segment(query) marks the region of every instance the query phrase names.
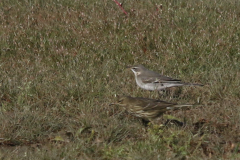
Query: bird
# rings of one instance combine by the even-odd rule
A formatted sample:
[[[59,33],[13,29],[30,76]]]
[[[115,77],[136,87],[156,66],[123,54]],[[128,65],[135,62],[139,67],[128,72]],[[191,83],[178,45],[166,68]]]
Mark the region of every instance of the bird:
[[[153,120],[159,117],[167,111],[172,110],[180,109],[183,108],[187,108],[196,105],[185,104],[183,105],[175,103],[172,103],[164,101],[153,99],[139,97],[124,96],[120,97],[117,103],[113,103],[109,105],[118,105],[124,107],[130,114],[134,116],[142,119],[146,121],[155,121]]]
[[[149,70],[142,65],[140,64],[141,65],[136,65],[126,68],[130,68],[132,71],[134,73],[136,82],[139,87],[146,90],[156,90],[160,91],[170,87],[183,86],[183,85],[192,86],[203,86],[202,84],[186,83],[178,79],[174,79],[157,73],[153,71]]]

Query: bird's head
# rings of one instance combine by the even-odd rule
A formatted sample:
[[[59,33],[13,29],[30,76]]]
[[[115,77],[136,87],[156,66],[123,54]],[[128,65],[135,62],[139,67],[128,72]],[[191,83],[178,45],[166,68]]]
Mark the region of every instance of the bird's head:
[[[135,65],[133,66],[128,67],[126,68],[130,68],[135,75],[135,76],[139,75],[145,70],[147,69],[142,65]]]
[[[122,96],[121,98],[120,96],[117,102],[118,103],[113,103],[109,105],[117,105],[121,106],[126,107],[127,104],[131,101],[131,97],[127,96]]]

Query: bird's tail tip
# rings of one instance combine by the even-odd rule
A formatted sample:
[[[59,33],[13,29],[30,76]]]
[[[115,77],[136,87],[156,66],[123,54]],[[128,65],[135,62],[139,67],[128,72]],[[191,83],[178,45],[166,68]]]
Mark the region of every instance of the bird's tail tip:
[[[191,83],[185,83],[185,85],[192,86],[205,86],[203,84]]]
[[[180,109],[192,107],[203,106],[200,104],[201,105],[197,104],[185,104],[181,105],[183,104],[179,104],[177,105],[176,105],[172,107],[167,107],[168,110],[176,109]]]

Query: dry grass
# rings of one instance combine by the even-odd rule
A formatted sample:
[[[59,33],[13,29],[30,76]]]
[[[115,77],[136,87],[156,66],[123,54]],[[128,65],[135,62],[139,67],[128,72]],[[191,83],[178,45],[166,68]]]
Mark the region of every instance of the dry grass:
[[[128,13],[128,17],[124,15],[118,6],[112,1],[54,1],[0,1],[0,99],[0,159],[171,159],[239,159],[240,129],[240,108],[239,104],[240,78],[240,3],[236,0],[177,1],[173,0],[162,2],[162,9],[157,7],[160,1],[125,1],[123,6]],[[186,122],[186,126],[182,128],[175,126],[164,127],[154,126],[145,127],[141,122],[125,113],[121,108],[108,105],[116,100],[116,95],[127,95],[154,98],[158,98],[158,93],[141,90],[136,85],[132,73],[124,67],[134,64],[142,64],[151,69],[172,77],[182,79],[187,82],[204,83],[205,87],[183,87],[171,90],[170,96],[165,96],[163,100],[181,103],[195,103],[199,100],[203,106],[186,111],[175,111],[167,114]]]

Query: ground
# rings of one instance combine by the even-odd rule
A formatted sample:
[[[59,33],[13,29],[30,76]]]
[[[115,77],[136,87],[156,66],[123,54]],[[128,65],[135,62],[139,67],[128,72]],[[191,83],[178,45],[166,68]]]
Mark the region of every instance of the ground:
[[[126,11],[127,16],[116,3],[110,0],[96,1],[88,0],[76,1],[64,0],[40,1],[36,0],[28,1],[0,1],[0,128],[0,159],[173,159],[240,159],[239,151],[240,137],[240,92],[240,4],[239,0],[199,1],[186,0],[182,1],[170,0],[166,1],[148,0],[150,1],[125,0],[122,6]],[[117,101],[117,97],[124,95],[158,99],[181,104],[195,104],[202,105],[185,111],[181,110],[168,112],[162,117],[162,123],[144,126],[140,119],[130,116],[122,107],[108,105]],[[159,97],[158,92],[140,89],[135,82],[133,73],[125,67],[136,64],[142,64],[148,68],[162,74],[188,82],[201,83],[204,87],[185,87],[171,88],[167,94]],[[186,123],[183,127],[173,125],[163,126],[164,122],[170,117]]]

